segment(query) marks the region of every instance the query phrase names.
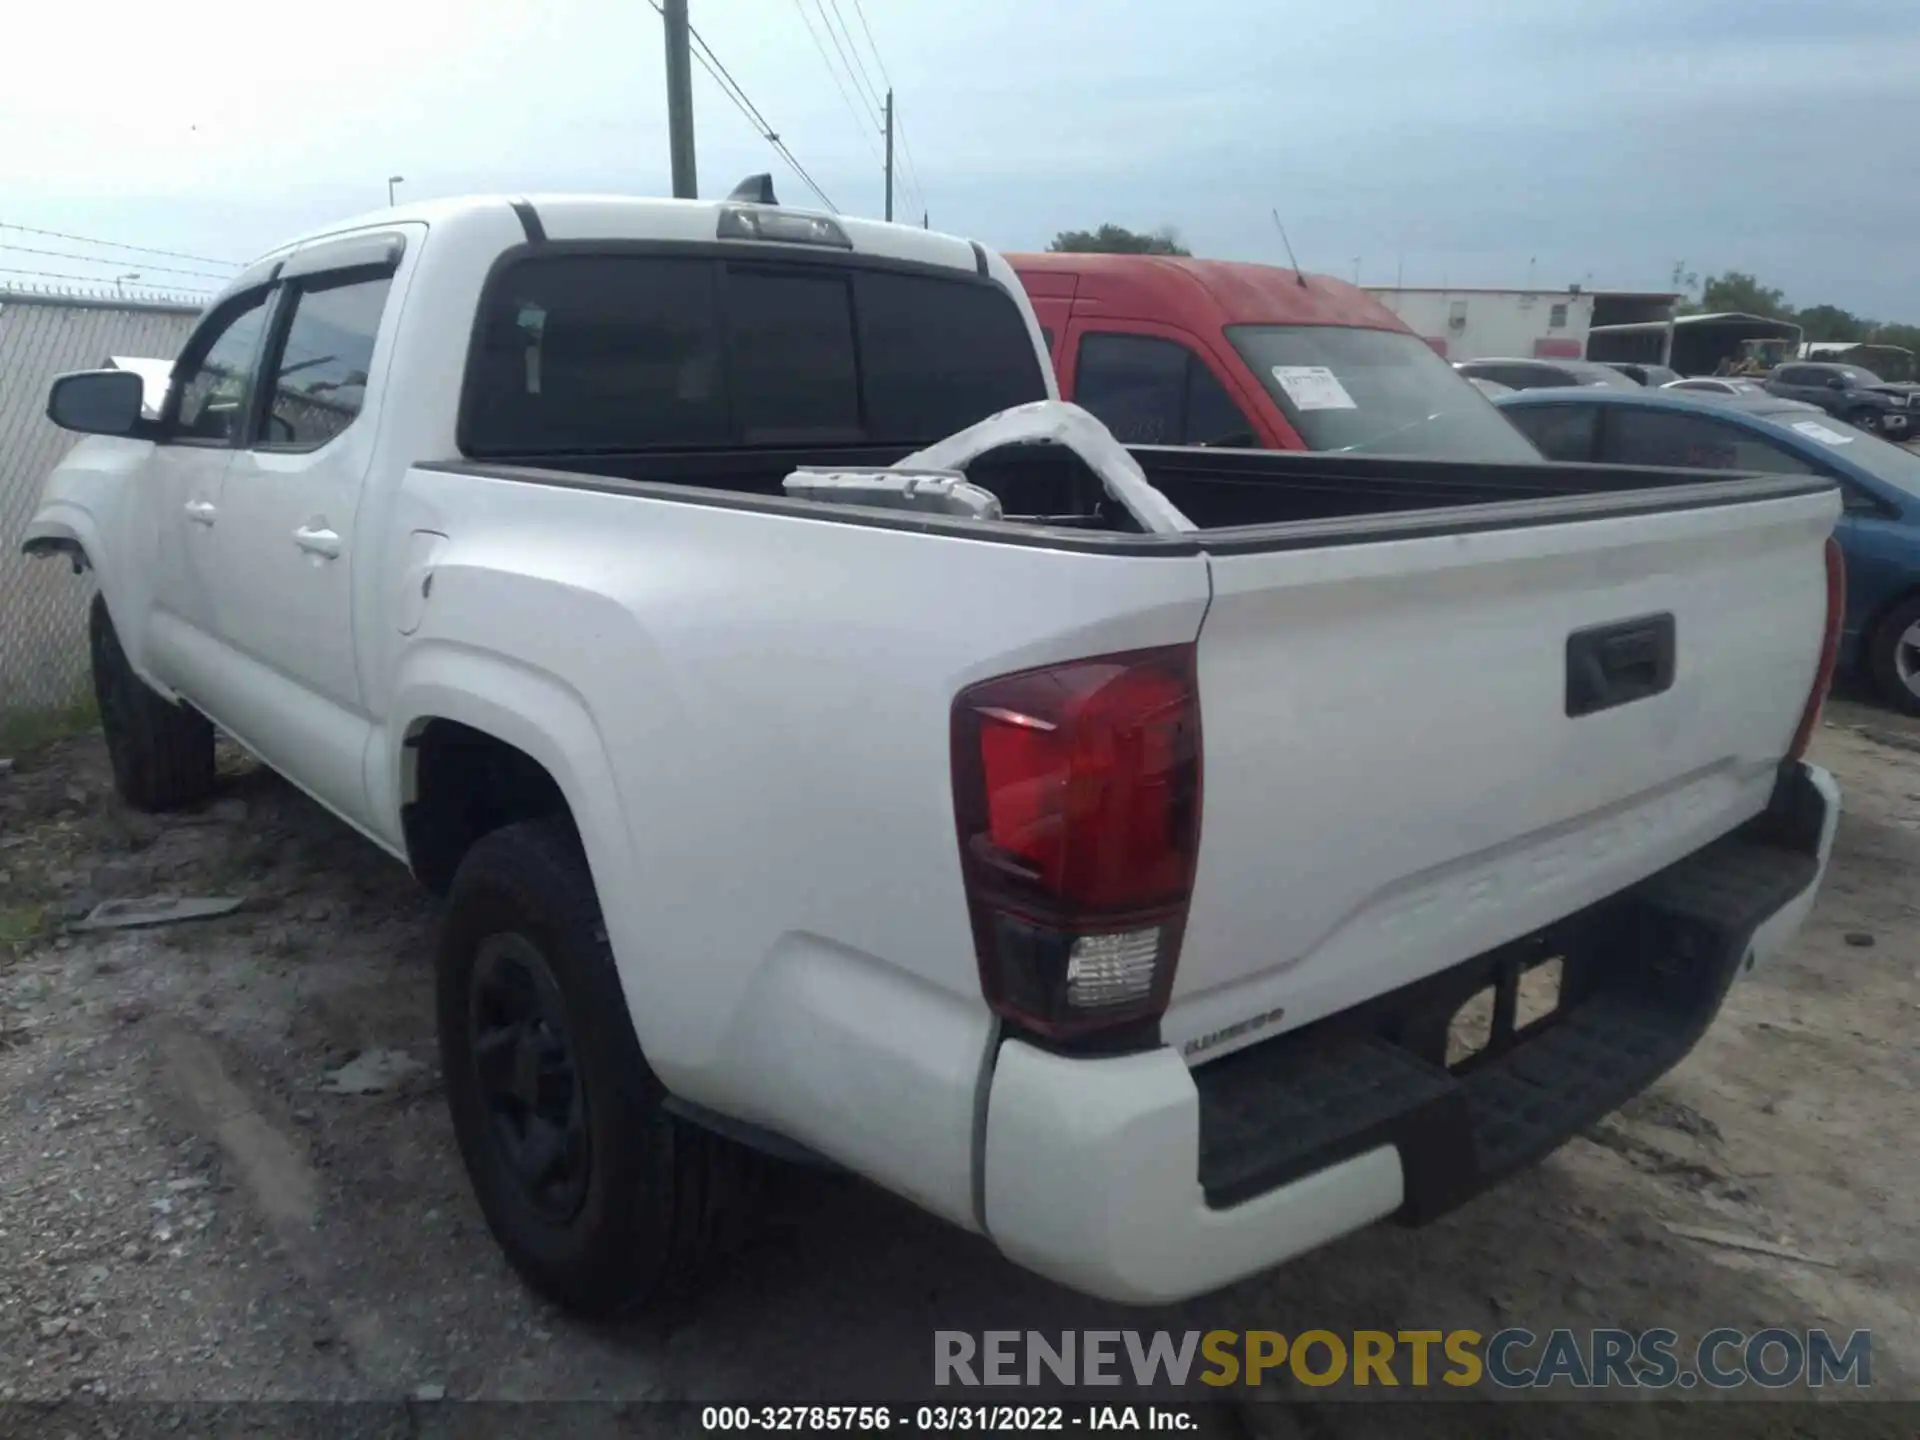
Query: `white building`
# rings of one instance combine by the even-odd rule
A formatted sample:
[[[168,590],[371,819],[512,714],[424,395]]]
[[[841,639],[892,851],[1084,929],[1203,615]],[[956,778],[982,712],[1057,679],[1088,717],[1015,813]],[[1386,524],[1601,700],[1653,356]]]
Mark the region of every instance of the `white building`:
[[[1454,361],[1495,357],[1579,358],[1585,354],[1588,332],[1595,326],[1665,319],[1681,295],[1667,293],[1588,291],[1577,285],[1561,289],[1509,289],[1371,286],[1365,288],[1445,357]]]

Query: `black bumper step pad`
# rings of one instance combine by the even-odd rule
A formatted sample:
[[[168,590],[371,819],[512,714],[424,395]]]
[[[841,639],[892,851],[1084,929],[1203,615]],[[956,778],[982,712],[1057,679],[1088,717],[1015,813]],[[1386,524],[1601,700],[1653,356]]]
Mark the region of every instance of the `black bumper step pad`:
[[[1741,832],[1730,835],[1622,894],[1538,935],[1333,1018],[1198,1067],[1193,1074],[1200,1101],[1200,1180],[1210,1206],[1224,1209],[1387,1143],[1400,1152],[1406,1192],[1399,1218],[1413,1224],[1429,1221],[1584,1130],[1679,1063],[1711,1022],[1758,926],[1806,889],[1818,873],[1815,857]],[[1496,1031],[1485,1051],[1449,1071],[1433,1053],[1434,1017],[1490,985],[1511,1025],[1512,991],[1525,967],[1551,956],[1563,960],[1560,1007],[1519,1033]]]

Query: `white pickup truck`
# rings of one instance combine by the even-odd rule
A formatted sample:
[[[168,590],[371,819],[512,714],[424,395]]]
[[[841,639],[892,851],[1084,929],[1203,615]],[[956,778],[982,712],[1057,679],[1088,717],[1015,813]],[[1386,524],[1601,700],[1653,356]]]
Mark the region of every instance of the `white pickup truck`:
[[[1835,785],[1802,757],[1826,687],[1840,612],[1836,493],[1821,479],[1541,464],[1487,408],[1489,463],[1121,446],[1056,394],[1032,311],[1006,262],[967,240],[756,203],[564,198],[434,201],[343,224],[267,255],[215,300],[179,358],[157,419],[124,369],[62,376],[48,414],[87,435],[52,476],[24,545],[94,569],[93,667],[118,788],[137,807],[193,805],[211,792],[216,725],[446,896],[437,960],[440,1043],[455,1132],[487,1220],[516,1267],[544,1294],[590,1315],[627,1311],[689,1278],[759,1149],[840,1164],[981,1235],[1020,1264],[1102,1297],[1157,1303],[1208,1291],[1384,1217],[1421,1222],[1550,1150],[1680,1060],[1739,975],[1788,942],[1816,893],[1839,812]],[[1472,1002],[1492,1014],[1471,1054],[1452,1019]],[[1558,974],[1548,1014],[1524,1013],[1534,979]]]

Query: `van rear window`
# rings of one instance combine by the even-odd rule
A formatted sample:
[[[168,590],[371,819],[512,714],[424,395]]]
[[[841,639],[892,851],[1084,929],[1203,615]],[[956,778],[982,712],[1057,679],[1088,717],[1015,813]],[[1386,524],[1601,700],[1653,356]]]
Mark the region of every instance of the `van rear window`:
[[[1046,386],[1032,339],[1017,304],[999,285],[969,276],[946,277],[884,268],[638,254],[572,253],[521,258],[494,275],[483,298],[462,399],[461,445],[467,454],[499,456],[854,443],[927,444],[1006,407],[1046,397]]]
[[[1499,411],[1421,338],[1402,332],[1330,326],[1238,326],[1227,326],[1227,336],[1310,450],[1497,462],[1537,462],[1541,456]]]

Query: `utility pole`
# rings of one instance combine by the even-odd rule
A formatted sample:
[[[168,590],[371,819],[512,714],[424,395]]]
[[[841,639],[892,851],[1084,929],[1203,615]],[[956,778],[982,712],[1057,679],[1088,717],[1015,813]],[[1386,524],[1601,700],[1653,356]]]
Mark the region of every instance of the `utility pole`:
[[[884,218],[890,223],[893,218],[894,124],[894,97],[891,87],[885,96],[885,197]]]
[[[666,52],[667,91],[671,165],[673,193],[676,198],[697,198],[697,188],[690,73],[688,0],[664,0],[663,11]]]

